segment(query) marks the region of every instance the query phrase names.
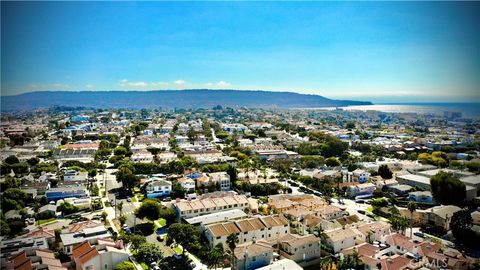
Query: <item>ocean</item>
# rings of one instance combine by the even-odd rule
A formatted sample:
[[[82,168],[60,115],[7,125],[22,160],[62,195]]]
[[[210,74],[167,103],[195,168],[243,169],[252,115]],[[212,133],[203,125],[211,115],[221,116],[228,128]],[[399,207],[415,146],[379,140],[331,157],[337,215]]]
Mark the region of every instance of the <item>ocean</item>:
[[[462,113],[462,116],[466,118],[480,118],[480,103],[404,103],[398,104],[380,104],[357,106],[352,106],[342,107],[344,110],[355,111],[355,110],[362,111],[372,110],[391,113],[408,113],[429,114],[433,114],[442,115],[446,112],[458,112]]]

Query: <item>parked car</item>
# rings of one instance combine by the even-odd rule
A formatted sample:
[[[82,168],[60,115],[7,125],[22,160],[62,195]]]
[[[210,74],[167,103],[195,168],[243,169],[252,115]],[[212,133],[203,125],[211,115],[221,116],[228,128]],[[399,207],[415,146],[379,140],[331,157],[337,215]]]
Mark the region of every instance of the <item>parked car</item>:
[[[413,234],[418,237],[424,238],[424,233],[420,232],[414,232]]]
[[[157,240],[160,242],[163,242],[164,240],[165,239],[161,236],[157,236]]]
[[[365,210],[358,210],[357,212],[361,214],[365,214],[366,213]]]
[[[127,197],[127,202],[132,202],[132,201],[131,197]]]
[[[101,220],[102,219],[102,215],[97,214],[97,215],[92,216],[92,218],[90,219],[95,220]]]

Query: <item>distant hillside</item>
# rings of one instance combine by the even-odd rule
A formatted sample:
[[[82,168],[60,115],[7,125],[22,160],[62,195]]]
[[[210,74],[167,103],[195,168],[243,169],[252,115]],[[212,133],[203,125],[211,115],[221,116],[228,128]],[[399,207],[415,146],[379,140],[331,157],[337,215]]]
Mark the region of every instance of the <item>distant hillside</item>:
[[[194,89],[190,90],[170,90],[148,91],[80,91],[76,92],[68,91],[50,91],[34,92],[11,96],[2,96],[1,101],[2,111],[23,110],[51,107],[56,105],[77,107],[80,106],[99,108],[210,108],[217,105],[236,107],[242,106],[254,108],[270,108],[274,107],[285,108],[303,108],[340,106],[355,105],[367,105],[371,104],[370,102],[329,99],[318,95],[310,95],[287,92],[232,90],[219,90]]]

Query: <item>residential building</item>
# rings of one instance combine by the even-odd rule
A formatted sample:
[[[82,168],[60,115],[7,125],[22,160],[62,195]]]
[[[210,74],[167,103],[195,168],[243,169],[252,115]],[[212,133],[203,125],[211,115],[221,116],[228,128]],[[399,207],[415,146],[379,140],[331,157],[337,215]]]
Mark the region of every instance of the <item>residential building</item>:
[[[186,219],[202,215],[218,212],[224,210],[228,210],[237,209],[244,210],[249,209],[249,203],[247,197],[243,195],[236,195],[232,193],[220,195],[217,197],[216,195],[212,197],[208,196],[203,196],[196,199],[190,200],[181,200],[173,203],[172,206],[177,213],[177,216],[181,219]]]
[[[362,236],[358,230],[351,228],[347,228],[343,229],[339,229],[325,232],[326,238],[328,244],[333,250],[336,253],[348,248],[355,246],[358,241],[361,240]]]
[[[169,196],[172,190],[172,183],[169,181],[161,179],[156,179],[147,183],[146,186],[145,190],[146,192],[146,196],[149,198],[154,198],[166,196]]]
[[[98,226],[89,228],[85,228],[80,231],[75,232],[71,233],[64,233],[60,234],[61,243],[61,247],[66,254],[72,254],[73,250],[75,246],[86,241],[93,243],[98,239],[103,238],[109,238],[113,235],[106,229],[106,227],[102,225],[103,226]]]
[[[263,240],[255,241],[237,245],[233,253],[232,270],[252,270],[269,265],[273,258],[273,249],[271,245],[267,242]]]
[[[205,227],[205,234],[210,246],[215,246],[220,243],[224,244],[224,248],[228,248],[226,241],[228,236],[233,233],[238,234],[239,242],[240,244],[253,241],[255,239],[260,239],[273,240],[278,239],[289,232],[290,228],[288,220],[282,216],[266,216],[262,217],[258,217],[233,221],[229,222],[209,225]]]
[[[72,253],[72,260],[75,264],[75,270],[94,270],[96,269],[113,270],[116,265],[124,261],[129,261],[129,255],[124,248],[121,240],[115,242],[109,239],[98,239],[93,247],[90,242],[86,241],[74,247]]]
[[[69,170],[64,173],[63,178],[64,181],[83,181],[87,180],[88,174],[88,172],[84,171],[85,172],[73,170]]]
[[[349,186],[347,190],[347,194],[351,197],[360,196],[367,196],[372,195],[376,187],[374,184],[370,183],[364,183],[362,184],[358,184],[351,186]]]
[[[63,266],[61,262],[55,258],[54,252],[47,249],[33,248],[29,248],[13,255],[9,258],[2,259],[1,265],[2,269],[13,270],[25,270],[29,269],[36,270],[67,270],[68,268]]]
[[[318,263],[321,255],[320,248],[320,239],[311,234],[301,236],[296,234],[288,234],[281,237],[278,241],[280,255],[284,258],[286,258],[294,261],[303,267],[310,266]]]

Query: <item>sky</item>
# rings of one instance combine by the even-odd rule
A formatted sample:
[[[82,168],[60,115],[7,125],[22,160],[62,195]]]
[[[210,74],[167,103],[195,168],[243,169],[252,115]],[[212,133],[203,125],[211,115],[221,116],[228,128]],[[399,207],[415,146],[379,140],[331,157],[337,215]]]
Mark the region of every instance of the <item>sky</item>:
[[[203,88],[214,89],[255,89],[316,94],[337,99],[367,100],[379,103],[394,102],[480,102],[480,6],[480,2],[198,2],[9,2],[1,1],[1,95],[13,95],[27,92],[49,90],[87,91],[108,90],[168,90]]]

